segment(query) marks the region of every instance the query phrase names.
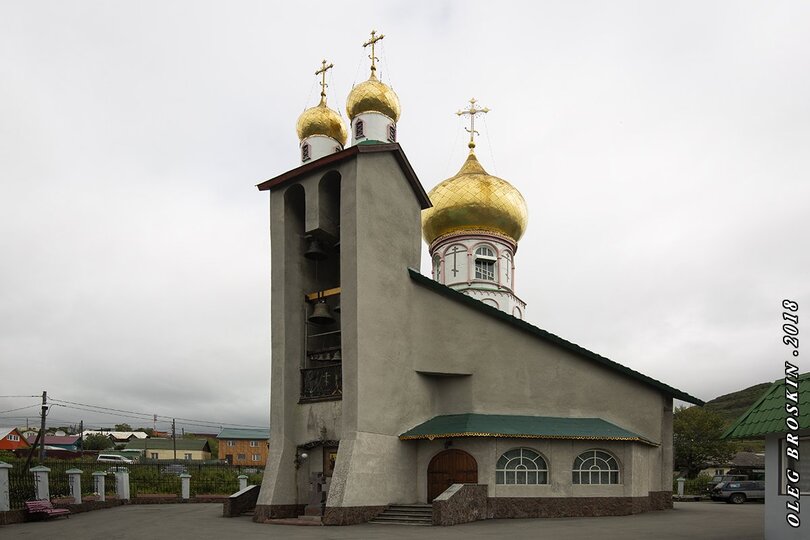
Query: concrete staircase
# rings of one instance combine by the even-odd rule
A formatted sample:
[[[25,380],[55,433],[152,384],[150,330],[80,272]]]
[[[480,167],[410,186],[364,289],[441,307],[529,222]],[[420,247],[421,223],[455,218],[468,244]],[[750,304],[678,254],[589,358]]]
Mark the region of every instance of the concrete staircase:
[[[418,504],[407,505],[401,504],[391,505],[382,513],[370,521],[370,523],[379,524],[409,525],[428,526],[432,526],[432,505]]]

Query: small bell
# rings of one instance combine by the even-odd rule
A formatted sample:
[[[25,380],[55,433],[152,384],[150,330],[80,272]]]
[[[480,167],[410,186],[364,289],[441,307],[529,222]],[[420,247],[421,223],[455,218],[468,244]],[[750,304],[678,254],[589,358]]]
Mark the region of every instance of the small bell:
[[[312,313],[308,318],[309,322],[314,324],[321,325],[331,324],[335,322],[334,318],[325,299],[322,298],[314,305]]]
[[[317,238],[311,237],[309,239],[307,248],[304,254],[305,257],[311,260],[323,260],[327,258],[327,254],[321,245],[320,241]]]

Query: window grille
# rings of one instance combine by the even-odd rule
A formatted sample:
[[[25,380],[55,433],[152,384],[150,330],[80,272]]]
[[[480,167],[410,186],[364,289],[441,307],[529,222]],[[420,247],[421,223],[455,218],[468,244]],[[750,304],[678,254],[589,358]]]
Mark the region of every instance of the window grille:
[[[495,280],[495,254],[493,250],[485,245],[475,250],[475,278],[478,279],[493,281]]]
[[[519,448],[508,451],[501,456],[496,465],[496,484],[548,484],[548,467],[543,457],[533,450],[526,448]]]
[[[572,471],[574,484],[619,484],[620,479],[618,463],[614,457],[604,451],[596,450],[590,450],[579,455],[575,460]]]

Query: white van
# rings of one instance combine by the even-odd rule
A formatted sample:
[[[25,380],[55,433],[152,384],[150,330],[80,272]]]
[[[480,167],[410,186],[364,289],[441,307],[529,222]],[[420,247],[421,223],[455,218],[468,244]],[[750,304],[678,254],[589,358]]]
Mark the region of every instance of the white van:
[[[131,464],[135,462],[133,460],[121,455],[117,454],[99,454],[97,458],[97,462],[117,463],[122,464]]]

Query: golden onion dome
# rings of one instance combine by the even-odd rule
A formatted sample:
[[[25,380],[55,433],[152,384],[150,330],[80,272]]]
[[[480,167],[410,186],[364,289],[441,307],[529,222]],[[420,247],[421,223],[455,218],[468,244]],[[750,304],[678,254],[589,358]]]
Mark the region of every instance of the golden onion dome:
[[[401,111],[398,96],[389,86],[379,80],[373,70],[369,79],[355,86],[351,91],[347,99],[346,110],[350,121],[360,114],[366,112],[377,112],[392,118],[395,122],[399,120]]]
[[[429,245],[439,237],[455,232],[479,230],[505,235],[517,243],[525,231],[528,220],[528,210],[524,198],[518,190],[506,181],[486,173],[472,150],[465,163],[456,175],[442,182],[430,191],[429,197],[434,207],[422,211],[422,228],[424,238]]]
[[[322,98],[320,103],[316,106],[305,110],[299,117],[297,123],[297,132],[300,142],[306,138],[315,135],[322,135],[330,137],[338,141],[341,145],[345,145],[348,135],[344,122],[338,113],[326,105],[326,101]]]

